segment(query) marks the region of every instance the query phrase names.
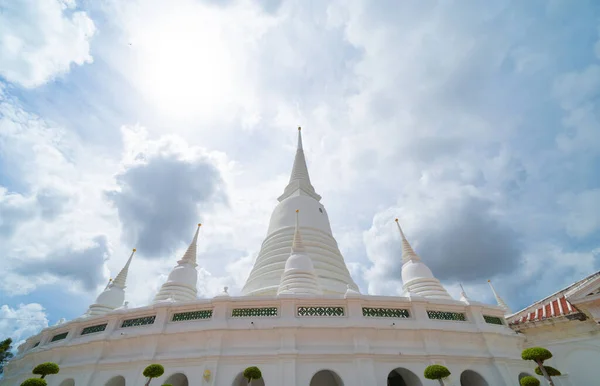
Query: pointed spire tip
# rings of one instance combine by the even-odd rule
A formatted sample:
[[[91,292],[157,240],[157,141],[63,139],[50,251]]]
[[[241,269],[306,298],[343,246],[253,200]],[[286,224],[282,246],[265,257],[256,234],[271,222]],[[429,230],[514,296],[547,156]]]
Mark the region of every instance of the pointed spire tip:
[[[299,125],[298,130],[299,131],[301,131],[301,127]]]
[[[200,227],[203,225],[200,223],[197,224],[199,228]]]
[[[134,248],[133,247],[132,252],[136,252],[136,248]]]
[[[395,222],[398,222],[399,221],[398,218],[395,218]]]
[[[296,213],[299,213],[299,209],[298,210],[297,208]]]

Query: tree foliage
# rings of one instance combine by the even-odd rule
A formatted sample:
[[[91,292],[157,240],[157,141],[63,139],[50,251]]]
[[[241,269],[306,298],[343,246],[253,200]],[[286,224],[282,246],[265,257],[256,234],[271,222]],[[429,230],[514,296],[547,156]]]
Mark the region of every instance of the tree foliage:
[[[528,360],[539,361],[543,362],[548,359],[552,358],[552,353],[548,350],[544,348],[540,347],[531,347],[523,350],[522,355],[522,360]]]
[[[164,368],[162,365],[158,364],[151,364],[146,367],[143,372],[143,376],[147,378],[148,378],[148,380],[146,384],[146,386],[150,384],[150,382],[153,378],[157,378],[163,375],[164,373]]]
[[[560,376],[561,374],[561,372],[555,368],[550,366],[543,366],[549,376]],[[540,368],[538,367],[535,368],[535,373],[538,375],[543,376],[543,374]]]
[[[30,378],[22,382],[20,386],[47,386],[47,383],[45,379],[39,378]]]
[[[0,342],[0,374],[3,374],[3,370],[5,365],[13,356],[12,351],[11,353],[12,345],[12,338],[8,338]]]
[[[520,381],[520,385],[523,386],[538,386],[540,385],[540,381],[536,378],[532,376],[524,376]]]
[[[257,380],[261,378],[262,378],[262,374],[259,368],[255,366],[251,366],[251,367],[246,368],[243,373],[244,378],[250,383],[253,380]]]
[[[425,369],[424,373],[424,377],[431,380],[439,380],[447,377],[452,374],[451,373],[445,366],[439,365],[430,365]]]
[[[50,362],[47,362],[40,364],[35,367],[32,372],[33,374],[40,375],[41,375],[42,380],[46,375],[50,375],[59,373],[59,367],[56,363]]]

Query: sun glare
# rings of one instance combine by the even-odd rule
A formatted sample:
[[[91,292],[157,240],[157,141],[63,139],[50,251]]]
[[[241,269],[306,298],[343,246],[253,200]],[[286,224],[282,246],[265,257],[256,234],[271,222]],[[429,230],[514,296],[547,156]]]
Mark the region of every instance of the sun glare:
[[[175,118],[184,118],[201,115],[206,116],[223,108],[232,99],[232,87],[235,74],[232,57],[233,47],[229,46],[223,31],[223,27],[217,13],[195,8],[186,13],[184,9],[166,16],[145,31],[140,31],[139,36],[143,39],[135,49],[139,49],[137,74],[139,87],[145,98],[162,113]]]

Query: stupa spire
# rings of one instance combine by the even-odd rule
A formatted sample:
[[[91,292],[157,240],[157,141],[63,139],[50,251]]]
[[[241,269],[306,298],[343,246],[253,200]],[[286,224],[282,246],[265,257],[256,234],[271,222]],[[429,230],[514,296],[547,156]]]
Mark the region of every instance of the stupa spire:
[[[283,194],[278,199],[280,202],[289,197],[295,194],[299,195],[302,194],[310,196],[319,201],[322,197],[317,194],[311,183],[304,153],[303,148],[301,132],[301,127],[298,127],[298,139],[296,153],[289,182],[285,189]]]
[[[491,280],[488,280],[488,283],[492,291],[498,306],[504,309],[506,314],[510,314],[512,312],[507,304],[497,293],[491,282]]]
[[[406,261],[412,260],[419,261],[420,257],[416,254],[410,244],[406,238],[397,218],[395,220],[396,224],[401,237],[402,243],[402,259],[403,263],[408,262]]]
[[[278,290],[278,294],[322,295],[322,291],[317,281],[317,277],[314,270],[314,266],[311,258],[307,253],[302,242],[300,231],[299,218],[299,210],[296,210],[296,221],[294,237],[290,255],[286,262],[284,271],[281,277],[280,284]]]
[[[194,236],[191,242],[181,260],[178,261],[178,263],[184,263],[184,262],[188,263],[193,264],[197,266],[196,260],[197,258],[197,242],[200,229],[202,225],[203,224],[199,223]]]
[[[175,266],[169,275],[167,281],[161,287],[154,299],[154,303],[168,301],[178,302],[193,301],[197,299],[197,277],[198,273],[196,268],[197,266],[196,259],[198,235],[201,225],[199,223],[191,243],[181,259],[177,261],[177,266]]]
[[[299,219],[299,210],[296,210],[296,219],[294,237],[292,243],[291,253],[302,253],[306,252],[305,249],[300,232]]]
[[[113,281],[112,280],[112,285],[118,286],[121,288],[125,288],[126,286],[126,281],[128,273],[128,270],[131,263],[133,257],[136,251],[135,247],[132,251],[132,252],[125,265]]]
[[[402,274],[403,288],[405,292],[414,295],[421,296],[427,298],[433,298],[452,299],[450,295],[431,271],[421,260],[419,256],[413,250],[406,238],[399,223],[398,219],[395,219],[396,224],[402,240]]]
[[[86,314],[89,316],[106,314],[111,311],[123,306],[125,297],[124,290],[126,286],[126,281],[129,267],[136,250],[135,248],[134,248],[125,265],[114,280],[109,280],[108,284],[105,288],[102,293],[100,293],[96,299],[95,303],[90,306]]]

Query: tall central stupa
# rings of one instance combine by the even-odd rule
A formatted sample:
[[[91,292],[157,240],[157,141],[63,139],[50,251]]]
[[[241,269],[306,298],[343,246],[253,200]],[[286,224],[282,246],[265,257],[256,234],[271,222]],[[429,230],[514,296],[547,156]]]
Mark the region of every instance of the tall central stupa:
[[[358,292],[358,288],[351,277],[332,232],[327,212],[321,201],[321,196],[317,194],[310,180],[302,144],[301,129],[298,127],[298,141],[296,153],[289,182],[283,193],[278,199],[279,203],[275,208],[271,216],[267,234],[252,270],[242,290],[243,295],[276,295],[278,290],[282,274],[292,246],[295,231],[296,209],[302,213],[302,219],[299,226],[306,250],[312,258],[318,283],[324,294],[343,294],[350,288]]]

